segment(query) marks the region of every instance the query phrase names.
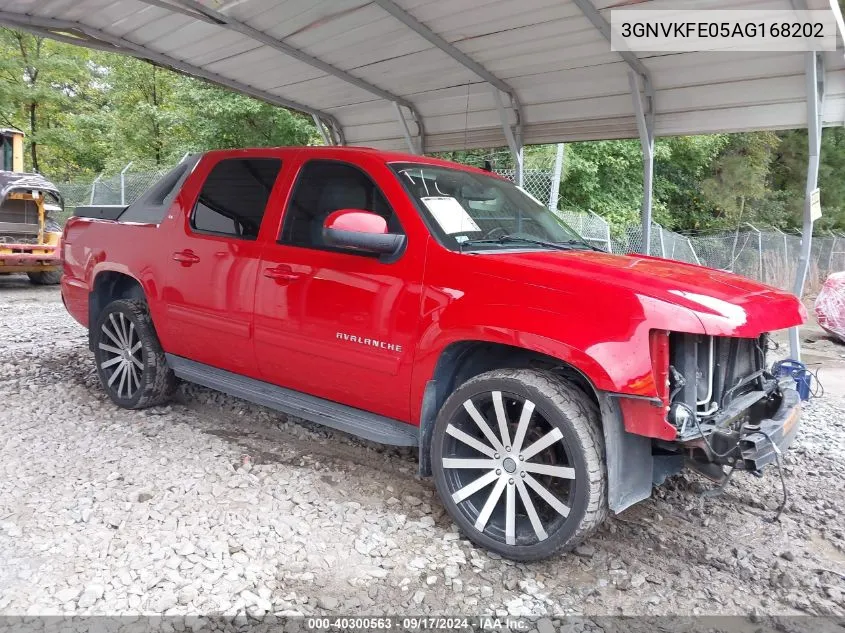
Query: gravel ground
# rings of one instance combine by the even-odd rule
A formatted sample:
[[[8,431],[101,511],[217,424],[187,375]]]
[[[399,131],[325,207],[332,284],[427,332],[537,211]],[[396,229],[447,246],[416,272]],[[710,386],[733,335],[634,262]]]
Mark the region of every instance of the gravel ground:
[[[291,614],[465,614],[497,612],[501,615],[738,614],[744,615],[845,614],[845,443],[845,398],[836,395],[811,402],[806,408],[803,431],[784,464],[790,499],[780,523],[770,522],[781,497],[780,482],[773,468],[761,479],[738,474],[721,497],[705,498],[699,494],[711,485],[693,474],[672,478],[648,500],[609,520],[596,536],[572,553],[539,563],[517,564],[492,556],[463,539],[438,503],[431,481],[416,479],[415,452],[378,446],[290,418],[199,387],[183,386],[173,405],[139,412],[116,409],[99,387],[83,329],[66,314],[56,288],[32,288],[20,277],[0,277],[0,553],[0,613],[20,615],[69,614],[220,614],[242,621]]]

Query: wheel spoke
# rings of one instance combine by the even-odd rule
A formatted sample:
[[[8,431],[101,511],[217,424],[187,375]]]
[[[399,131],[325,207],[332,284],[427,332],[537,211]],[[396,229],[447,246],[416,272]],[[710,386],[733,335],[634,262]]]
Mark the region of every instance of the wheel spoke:
[[[562,438],[562,433],[556,426],[554,429],[535,442],[525,449],[520,452],[524,460],[527,460],[538,453]]]
[[[480,531],[483,531],[493,511],[501,496],[503,490],[507,484],[507,479],[504,477],[500,477],[490,494],[475,523],[475,527]]]
[[[126,319],[123,313],[118,313],[121,327],[121,332],[123,336],[123,339],[125,343],[125,347],[130,348],[130,339],[128,331],[126,324]]]
[[[118,348],[102,343],[99,343],[98,346],[100,349],[108,351],[112,353],[120,355],[122,354],[122,350]]]
[[[570,508],[557,499],[554,495],[535,479],[531,475],[527,475],[524,479],[526,484],[530,487],[549,505],[562,516],[567,517],[570,511]]]
[[[144,367],[142,362],[133,356],[131,356],[131,358],[132,364],[140,370],[143,371]]]
[[[139,341],[130,349],[130,353],[134,355],[142,346],[143,345],[141,341]]]
[[[500,476],[493,470],[483,475],[452,494],[452,498],[455,503],[460,503],[494,481]]]
[[[123,336],[119,327],[118,326],[113,313],[109,314],[109,319],[112,325],[114,333],[119,339],[121,347],[126,347],[126,342]]]
[[[500,453],[504,451],[504,447],[492,431],[487,423],[477,410],[471,399],[464,402],[464,407],[465,409],[487,439],[490,444]]]
[[[121,378],[118,385],[117,392],[118,396],[122,397],[122,393],[124,385],[128,377],[129,371],[128,365],[125,362],[122,366],[123,370]]]
[[[535,406],[533,402],[526,400],[524,403],[513,442],[512,449],[514,453],[518,453],[521,449],[529,424],[531,418],[533,414]]]
[[[129,324],[129,330],[127,338],[127,343],[129,347],[132,347],[133,342],[136,338],[134,333],[135,327],[134,329],[134,324],[130,319]]]
[[[495,454],[495,450],[477,439],[469,435],[451,424],[447,426],[446,432],[479,452],[489,457],[493,458]]]
[[[106,327],[106,323],[101,326],[102,331],[119,347],[122,345],[121,341],[117,338],[116,334],[114,334]]]
[[[125,363],[122,362],[112,374],[107,383],[107,387],[111,387],[114,382],[119,375],[122,374],[125,369]]]
[[[506,525],[505,531],[506,537],[506,544],[511,545],[515,545],[515,521],[516,517],[515,500],[515,489],[514,485],[508,485],[506,491],[506,513],[505,511]]]
[[[101,369],[104,369],[109,367],[123,360],[121,356],[116,356],[111,359],[105,362],[101,363]]]
[[[548,536],[544,529],[540,520],[533,502],[521,478],[516,480],[516,486],[521,500],[538,540],[545,540]]]
[[[129,385],[130,391],[134,391],[134,389],[140,387],[140,377],[138,371],[133,364],[129,364],[130,377],[131,377]],[[133,379],[136,387],[132,388]]]
[[[496,469],[498,462],[495,460],[464,458],[443,458],[442,463],[444,468],[451,469]]]
[[[528,462],[529,463],[523,463],[522,468],[527,471],[533,473],[566,479],[575,479],[575,468],[532,463]]]
[[[508,429],[508,423],[504,408],[503,400],[501,391],[493,391],[492,396],[502,444],[506,447],[511,447],[510,437]]]

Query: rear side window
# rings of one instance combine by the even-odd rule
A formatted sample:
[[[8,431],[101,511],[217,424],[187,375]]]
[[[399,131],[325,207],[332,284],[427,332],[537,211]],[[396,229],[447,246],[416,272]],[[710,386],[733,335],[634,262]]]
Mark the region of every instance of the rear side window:
[[[197,232],[214,234],[251,240],[256,239],[272,188],[282,164],[280,159],[273,158],[223,159],[213,167],[203,186],[191,216],[191,227]]]
[[[118,221],[160,224],[188,175],[199,160],[200,155],[194,155],[187,158],[175,167],[147,190],[119,216]],[[126,187],[131,188],[134,184],[130,182]]]

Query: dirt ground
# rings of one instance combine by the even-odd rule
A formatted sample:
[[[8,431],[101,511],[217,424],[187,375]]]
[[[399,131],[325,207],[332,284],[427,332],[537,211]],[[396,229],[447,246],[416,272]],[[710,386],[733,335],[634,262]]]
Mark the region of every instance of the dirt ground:
[[[780,522],[772,521],[782,493],[777,471],[770,467],[763,478],[736,475],[722,496],[703,497],[712,484],[692,474],[672,478],[644,502],[610,519],[595,536],[573,553],[536,563],[518,564],[493,556],[462,538],[439,504],[431,481],[416,478],[415,451],[377,446],[195,386],[183,386],[175,404],[145,411],[121,411],[108,400],[98,384],[84,330],[65,313],[57,288],[30,287],[24,276],[0,279],[0,615],[117,614],[220,615],[241,623],[294,614],[500,614],[548,616],[661,615],[845,615],[845,348],[810,328],[804,332],[806,361],[819,372],[826,394],[806,404],[802,433],[783,463],[789,499]]]

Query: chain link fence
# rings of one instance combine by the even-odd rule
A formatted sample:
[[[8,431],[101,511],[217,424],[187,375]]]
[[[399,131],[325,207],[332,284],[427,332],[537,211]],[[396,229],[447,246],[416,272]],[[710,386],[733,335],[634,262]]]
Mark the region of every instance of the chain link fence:
[[[798,267],[802,240],[800,234],[788,234],[774,228],[760,229],[747,223],[734,231],[726,231],[708,234],[686,235],[673,232],[654,222],[651,233],[649,254],[736,273],[784,290],[792,290]],[[594,213],[564,210],[557,214],[591,244],[611,253],[644,253],[641,226],[632,225],[615,232],[603,218]],[[829,274],[845,270],[845,235],[821,235],[813,237],[810,266],[804,291],[815,295]]]
[[[791,290],[796,276],[801,246],[801,235],[785,233],[775,228],[760,228],[746,224],[734,230],[707,234],[685,235],[673,232],[654,222],[651,233],[650,254],[736,273],[785,290]],[[71,215],[76,206],[92,204],[111,205],[130,204],[166,173],[167,169],[156,171],[131,171],[131,163],[121,173],[84,182],[69,182],[57,184],[66,201],[66,216]],[[591,245],[612,253],[644,253],[641,226],[635,225],[614,229],[597,213],[577,210],[555,210],[559,217],[575,230]],[[806,293],[815,294],[830,273],[845,270],[845,235],[814,236],[811,254],[811,262],[806,285]],[[558,184],[553,171],[546,169],[525,169],[523,177],[523,188],[544,205],[551,207],[555,202],[554,191]],[[514,182],[516,174],[514,169],[499,169],[496,173]]]

